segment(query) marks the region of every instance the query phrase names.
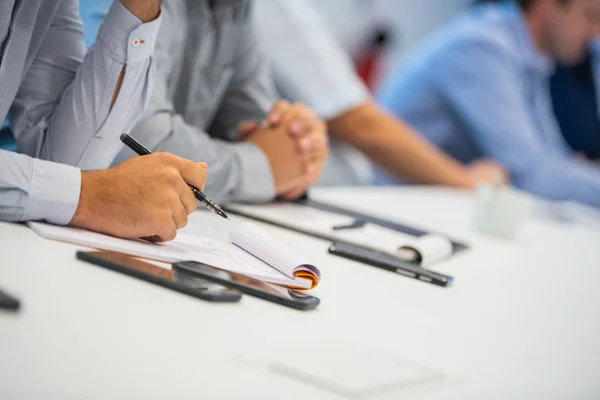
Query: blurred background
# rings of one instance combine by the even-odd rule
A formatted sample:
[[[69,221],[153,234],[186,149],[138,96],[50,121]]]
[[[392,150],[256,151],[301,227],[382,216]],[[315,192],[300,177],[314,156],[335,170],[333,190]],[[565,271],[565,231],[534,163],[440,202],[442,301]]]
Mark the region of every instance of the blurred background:
[[[390,84],[384,81],[407,60],[407,56],[417,51],[424,39],[461,12],[479,3],[493,3],[498,1],[486,0],[304,0],[313,4],[342,49],[351,56],[359,75],[372,93],[376,94]],[[567,67],[558,66],[551,80],[550,90],[553,109],[557,124],[571,150],[592,160],[600,159],[600,120],[598,116],[597,88],[592,53],[588,54],[583,62]],[[84,22],[86,45],[91,46],[104,16],[113,0],[80,0],[82,18]],[[9,135],[0,134],[0,144],[4,147],[11,146]],[[420,126],[412,124],[410,118],[399,114],[418,131]],[[420,92],[421,88],[412,88],[411,93]],[[469,160],[458,158],[465,163]],[[387,108],[390,104],[381,104]]]
[[[374,56],[378,56],[376,69],[371,71],[367,76],[370,86],[376,86],[387,72],[402,60],[402,56],[435,29],[462,9],[473,4],[474,0],[310,0],[306,1],[312,1],[323,14],[344,49],[350,53],[357,62],[358,66],[364,68]],[[81,10],[86,32],[86,43],[89,47],[93,42],[102,18],[108,9],[112,0],[80,0]]]

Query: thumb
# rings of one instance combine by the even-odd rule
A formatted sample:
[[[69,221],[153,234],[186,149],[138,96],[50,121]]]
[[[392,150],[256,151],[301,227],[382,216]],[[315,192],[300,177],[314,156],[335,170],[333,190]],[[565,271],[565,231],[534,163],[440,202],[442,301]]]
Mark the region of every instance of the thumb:
[[[239,140],[244,140],[246,139],[257,130],[259,125],[256,121],[243,121],[245,122],[241,122],[238,126],[238,134]]]

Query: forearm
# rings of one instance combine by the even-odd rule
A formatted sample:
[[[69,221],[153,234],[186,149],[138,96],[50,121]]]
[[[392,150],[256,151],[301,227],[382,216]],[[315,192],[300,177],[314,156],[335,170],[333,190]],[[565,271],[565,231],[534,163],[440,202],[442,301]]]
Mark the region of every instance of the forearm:
[[[80,63],[76,58],[82,37],[70,28],[79,21],[78,10],[66,2],[62,14],[56,15],[57,22],[50,31],[22,85],[12,117],[13,127],[20,149],[26,154],[47,160],[77,166],[83,169],[99,169],[107,167],[120,149],[119,134],[132,128],[143,111],[150,96],[153,67],[152,53],[159,26],[159,20],[144,25],[117,0],[111,8],[101,28],[96,42]],[[31,100],[37,98],[48,99],[44,102]],[[134,38],[146,43],[134,44]],[[113,95],[118,90],[119,96]]]
[[[135,16],[143,23],[146,23],[155,20],[160,15],[160,7],[162,0],[121,0],[121,3]],[[110,109],[112,109],[116,101],[122,85],[125,75],[125,67],[123,67],[117,81],[115,89],[113,93]]]
[[[229,143],[211,138],[207,133],[196,127],[187,124],[181,116],[172,114],[168,112],[160,112],[150,116],[136,127],[132,135],[154,152],[167,152],[195,162],[206,162],[209,166],[205,193],[214,200],[218,202],[240,201],[259,202],[271,200],[275,197],[275,189],[269,163],[262,151],[255,146],[247,143]],[[127,150],[127,154],[134,156],[131,152]]]
[[[407,125],[398,119],[380,110],[374,104],[366,103],[327,122],[333,135],[352,144],[381,167],[400,178],[423,184],[435,184],[471,188],[475,183],[468,173],[465,167],[449,157],[422,138]]]
[[[519,187],[536,195],[552,200],[560,201],[573,200],[585,204],[600,208],[600,168],[583,160],[563,158],[553,154],[531,154],[523,165],[514,164],[512,170],[515,186]]]

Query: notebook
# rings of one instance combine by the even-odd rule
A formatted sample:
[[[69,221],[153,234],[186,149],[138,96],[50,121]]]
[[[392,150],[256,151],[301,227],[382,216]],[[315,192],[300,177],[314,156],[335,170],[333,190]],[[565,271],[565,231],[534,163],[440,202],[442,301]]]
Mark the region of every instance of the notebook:
[[[171,263],[183,261],[195,261],[264,281],[296,289],[306,290],[315,288],[320,280],[320,273],[317,267],[309,263],[293,250],[253,224],[243,223],[233,226],[229,235],[230,243],[217,240],[180,233],[174,240],[166,243],[152,243],[139,239],[133,240],[121,239],[106,235],[75,228],[58,226],[37,222],[29,222],[29,226],[42,237],[97,249],[124,253],[133,256]]]
[[[244,216],[271,223],[334,242],[340,242],[386,253],[402,260],[414,263],[426,267],[450,258],[453,254],[453,242],[444,235],[427,233],[417,236],[371,222],[361,221],[351,216],[341,214],[293,203],[286,202],[261,205],[231,204],[227,205],[227,210]]]

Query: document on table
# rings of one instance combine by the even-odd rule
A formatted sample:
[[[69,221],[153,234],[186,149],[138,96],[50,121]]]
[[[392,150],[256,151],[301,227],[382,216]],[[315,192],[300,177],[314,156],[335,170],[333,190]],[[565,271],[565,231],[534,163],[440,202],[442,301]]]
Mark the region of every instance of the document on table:
[[[319,270],[290,248],[253,224],[245,223],[234,226],[230,233],[230,243],[207,238],[179,233],[175,240],[165,243],[152,243],[140,239],[128,240],[75,228],[63,227],[37,222],[29,222],[29,226],[42,237],[93,248],[123,253],[138,257],[167,262],[195,261],[264,281],[298,289],[311,289],[317,286],[320,278]]]
[[[256,205],[234,204],[227,205],[227,209],[245,216],[287,227],[332,241],[339,241],[384,252],[405,260],[417,262],[424,266],[431,265],[450,257],[453,252],[452,242],[445,236],[434,234],[429,234],[419,237],[412,236],[395,230],[371,223],[349,229],[333,229],[337,227],[349,227],[355,222],[354,218],[293,203],[275,203],[266,205]]]

